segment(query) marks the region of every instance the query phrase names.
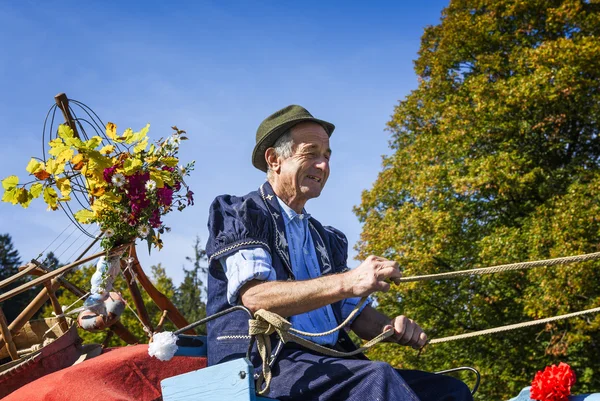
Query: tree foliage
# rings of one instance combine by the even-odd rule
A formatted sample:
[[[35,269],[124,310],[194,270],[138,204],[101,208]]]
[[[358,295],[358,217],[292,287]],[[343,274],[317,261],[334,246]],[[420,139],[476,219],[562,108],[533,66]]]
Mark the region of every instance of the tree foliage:
[[[581,0],[453,0],[443,12],[440,24],[425,29],[415,67],[420,85],[396,106],[390,123],[392,155],[383,159],[383,168],[372,188],[363,193],[361,205],[354,210],[365,225],[357,248],[363,258],[372,253],[398,260],[407,276],[600,251],[600,143],[598,126],[600,119],[600,4]],[[544,268],[472,278],[422,282],[396,287],[378,297],[379,307],[389,315],[406,314],[420,323],[433,338],[588,309],[600,305],[600,262],[588,262],[562,267]],[[434,370],[472,364],[484,373],[479,399],[508,399],[529,383],[538,369],[561,360],[570,363],[578,374],[577,393],[600,389],[600,376],[590,373],[600,368],[600,314],[580,318],[471,340],[429,346],[419,358],[414,352],[390,346],[379,347],[371,355],[407,367]]]
[[[206,253],[202,246],[199,238],[197,237],[193,247],[194,253],[193,257],[186,257],[187,261],[193,264],[191,269],[183,268],[184,274],[184,279],[176,291],[174,301],[178,308],[189,322],[194,322],[206,317],[206,305],[204,301],[205,286],[202,279],[206,276],[207,272],[206,259]],[[203,325],[197,328],[197,332],[204,332],[205,328]]]
[[[14,248],[10,234],[0,234],[0,282],[18,273],[18,269],[22,263],[18,250]],[[33,298],[35,290],[30,289],[11,298],[1,304],[0,306],[9,323],[16,318],[21,311],[29,302]],[[25,283],[29,278],[23,277],[1,289],[2,292],[6,292]]]

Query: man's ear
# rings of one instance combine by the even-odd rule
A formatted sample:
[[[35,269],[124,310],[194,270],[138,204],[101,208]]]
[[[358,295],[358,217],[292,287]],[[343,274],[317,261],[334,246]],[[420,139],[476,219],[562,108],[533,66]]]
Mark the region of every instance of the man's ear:
[[[270,147],[265,152],[265,159],[268,166],[271,170],[277,173],[279,173],[281,166],[279,157],[276,154],[276,152],[274,148]]]

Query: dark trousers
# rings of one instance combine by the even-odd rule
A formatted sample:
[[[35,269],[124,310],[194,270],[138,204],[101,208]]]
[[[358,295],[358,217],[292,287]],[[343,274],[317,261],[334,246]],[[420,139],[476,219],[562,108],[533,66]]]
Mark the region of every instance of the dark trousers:
[[[300,400],[305,401],[311,400],[328,401],[333,400],[356,401],[471,401],[472,397],[468,388],[463,382],[452,377],[413,370],[398,370],[383,362],[365,360],[333,358],[302,349],[288,349],[284,348],[273,368],[273,376],[269,397],[276,398],[282,401]]]

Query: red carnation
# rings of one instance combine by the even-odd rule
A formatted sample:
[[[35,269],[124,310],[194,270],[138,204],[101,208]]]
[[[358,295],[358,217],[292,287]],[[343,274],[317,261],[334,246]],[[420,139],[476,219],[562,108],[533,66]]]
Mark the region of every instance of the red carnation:
[[[554,365],[548,366],[542,371],[537,372],[533,381],[530,392],[532,399],[540,401],[567,401],[571,391],[571,386],[575,384],[576,378],[575,373],[568,364],[561,362],[558,366]]]

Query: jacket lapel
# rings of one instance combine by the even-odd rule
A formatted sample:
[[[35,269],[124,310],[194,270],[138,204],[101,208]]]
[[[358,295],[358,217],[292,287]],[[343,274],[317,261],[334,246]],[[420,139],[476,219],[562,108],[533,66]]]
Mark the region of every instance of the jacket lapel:
[[[295,278],[293,272],[289,252],[289,248],[285,233],[286,233],[283,217],[280,208],[273,190],[271,186],[267,181],[259,188],[259,192],[274,222],[275,236],[274,247],[291,277],[293,279]]]
[[[311,218],[308,224],[315,248],[316,254],[319,261],[321,272],[324,275],[332,272],[332,268],[331,261],[331,257],[327,248],[321,236],[315,226],[314,226]]]

